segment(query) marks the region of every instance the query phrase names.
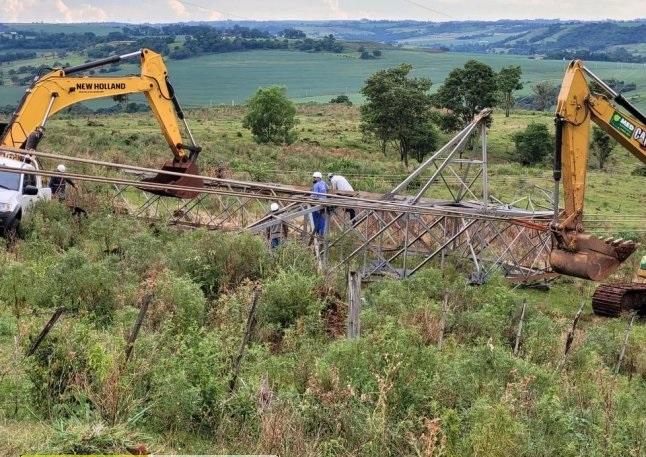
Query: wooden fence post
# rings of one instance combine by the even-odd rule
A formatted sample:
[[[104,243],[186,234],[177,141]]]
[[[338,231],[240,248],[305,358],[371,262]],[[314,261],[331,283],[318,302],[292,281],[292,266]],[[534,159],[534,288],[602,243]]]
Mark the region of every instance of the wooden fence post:
[[[26,356],[30,356],[34,354],[42,342],[46,337],[65,310],[66,309],[62,307],[57,309],[49,320],[45,325],[33,343],[28,352]]]
[[[148,294],[143,298],[138,316],[134,324],[131,332],[128,338],[125,351],[125,364],[127,364],[129,360],[136,340],[140,331],[141,327],[149,306],[153,299],[153,294]]]
[[[517,330],[514,348],[513,355],[517,357],[518,354],[520,343],[522,332],[523,325],[524,321],[527,302],[528,301],[524,300],[523,303],[521,314]]]
[[[260,295],[261,289],[257,286],[254,290],[251,306],[248,316],[245,331],[239,350],[238,354],[233,363],[232,377],[229,383],[229,389],[232,393],[236,388],[242,360],[248,344],[256,324],[256,318],[257,306]]]
[[[559,363],[556,370],[558,372],[564,367],[573,342],[576,329],[578,323],[582,314],[585,303],[586,302],[582,301],[578,310],[573,320],[572,325],[567,335],[563,357]]]
[[[623,360],[630,333],[632,329],[634,321],[637,315],[637,312],[633,312],[626,329],[624,339],[620,353],[617,362],[615,369],[615,374],[618,374]]]
[[[579,320],[582,314],[583,308],[585,302],[582,301],[573,321],[571,328],[568,332],[566,342],[564,353],[564,355],[566,358],[571,348],[572,343],[574,338],[574,334]]]
[[[348,301],[349,307],[347,325],[347,338],[352,339],[360,337],[360,323],[361,301],[361,276],[355,271],[349,271],[348,276]]]
[[[441,315],[440,326],[437,344],[437,348],[441,349],[443,345],[444,335],[446,328],[446,322],[448,317],[449,305],[449,296],[448,292],[445,292],[442,307]],[[443,256],[442,261],[443,263]]]

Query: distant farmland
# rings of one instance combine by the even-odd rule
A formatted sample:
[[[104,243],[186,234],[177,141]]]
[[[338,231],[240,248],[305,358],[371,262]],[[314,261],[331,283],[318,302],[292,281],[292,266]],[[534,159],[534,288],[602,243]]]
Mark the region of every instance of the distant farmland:
[[[356,54],[309,53],[286,51],[255,51],[217,54],[177,61],[173,60],[168,61],[170,75],[182,103],[188,106],[205,106],[219,104],[242,104],[258,87],[274,84],[286,85],[290,97],[297,101],[327,101],[333,96],[346,93],[356,102],[362,101],[359,92],[364,80],[375,71],[405,62],[412,63],[415,75],[430,77],[437,88],[451,69],[463,65],[468,59],[478,59],[498,69],[508,65],[520,65],[523,70],[523,80],[525,87],[519,94],[529,93],[532,85],[539,81],[550,80],[556,85],[560,83],[566,61],[533,60],[523,56],[457,53],[432,53],[415,50],[386,50],[382,59],[372,60],[360,60]],[[638,89],[625,95],[642,108],[646,107],[646,65],[609,62],[588,62],[589,66],[603,78],[612,78],[636,83]],[[6,86],[0,88],[0,105],[16,104],[25,88]],[[135,71],[135,67],[129,66],[127,71]]]

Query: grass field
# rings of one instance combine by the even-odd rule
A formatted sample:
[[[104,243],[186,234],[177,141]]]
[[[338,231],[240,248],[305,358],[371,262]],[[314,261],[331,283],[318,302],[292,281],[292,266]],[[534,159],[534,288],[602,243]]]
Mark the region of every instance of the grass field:
[[[95,200],[86,218],[75,218],[60,204],[42,206],[25,227],[25,237],[12,246],[0,248],[0,456],[31,453],[114,454],[143,446],[155,454],[272,454],[290,456],[384,456],[417,455],[528,457],[598,455],[643,456],[646,364],[646,327],[635,321],[622,364],[617,362],[626,334],[627,320],[593,317],[590,305],[592,282],[562,280],[548,291],[517,289],[498,279],[474,288],[452,269],[427,270],[406,281],[383,280],[364,287],[360,338],[345,341],[344,273],[319,276],[310,252],[288,243],[270,255],[261,238],[200,230],[182,232],[110,212],[107,196],[91,185],[79,183],[80,192]],[[213,167],[226,166],[231,177],[306,185],[313,170],[340,171],[360,190],[387,191],[407,173],[392,150],[384,157],[377,146],[361,139],[357,107],[301,103],[297,111],[299,140],[291,146],[257,145],[241,126],[244,106],[188,109],[187,116],[203,149],[199,162],[204,174],[213,174]],[[156,167],[171,156],[151,115],[138,115],[59,117],[49,122],[41,150]],[[512,135],[532,121],[552,125],[549,113],[515,112],[509,119],[496,111],[490,131],[491,192],[505,201],[528,192],[532,184],[550,186],[549,167],[524,168],[510,162]],[[590,170],[589,213],[639,215],[646,202],[640,189],[644,179],[629,175],[637,162],[618,149],[606,172]],[[241,364],[237,390],[228,386],[244,332],[254,287],[259,287],[258,321]],[[123,362],[124,336],[128,335],[148,289],[153,297],[130,361]],[[50,315],[63,305],[66,312],[33,357],[23,356]],[[563,355],[566,334],[581,300],[586,304],[567,360]],[[523,302],[528,304],[518,353],[512,351]],[[439,438],[428,438],[430,418],[437,418]],[[640,255],[634,255],[621,276],[627,278]],[[275,322],[286,310],[290,313],[283,323]],[[442,300],[450,300],[447,313],[442,312]],[[428,196],[442,197],[432,186]],[[75,164],[68,171],[85,171]]]
[[[298,140],[291,146],[256,145],[252,140],[250,133],[241,126],[245,111],[243,107],[222,107],[190,110],[187,116],[198,142],[205,148],[199,160],[205,173],[213,175],[214,169],[223,166],[236,178],[267,182],[308,185],[310,174],[314,170],[342,172],[361,191],[388,192],[410,172],[399,161],[395,150],[384,157],[376,144],[364,141],[359,129],[358,108],[330,105],[303,104],[298,106]],[[44,149],[77,156],[87,156],[125,163],[135,163],[147,166],[159,166],[171,156],[152,116],[145,114],[64,118],[50,122],[42,145]],[[552,116],[548,113],[516,112],[508,118],[496,111],[489,134],[490,182],[492,195],[507,203],[529,194],[536,198],[537,203],[546,203],[537,187],[552,192],[552,176],[549,166],[523,167],[511,161],[515,148],[512,136],[532,122],[541,123],[553,128]],[[612,219],[631,214],[632,220],[620,223],[613,220],[610,225],[597,224],[594,228],[613,235],[632,230],[631,238],[640,234],[639,221],[646,219],[643,209],[646,205],[646,197],[642,191],[644,178],[630,174],[640,163],[618,146],[605,171],[590,169],[586,215]],[[427,195],[436,198],[450,198],[448,192],[440,185],[431,187]],[[443,134],[441,144],[448,140],[450,135]],[[411,169],[417,164],[411,160]]]
[[[520,65],[523,70],[524,89],[519,94],[528,94],[533,84],[540,81],[549,80],[558,85],[562,78],[565,61],[534,60],[521,56],[457,53],[432,53],[416,50],[388,50],[380,60],[360,60],[356,54],[309,53],[288,51],[256,51],[210,55],[185,60],[168,62],[169,71],[181,102],[188,106],[208,106],[218,104],[240,104],[245,102],[258,87],[277,84],[286,86],[290,97],[297,101],[327,101],[333,96],[346,93],[356,102],[362,100],[359,92],[366,78],[378,70],[406,62],[413,65],[415,75],[430,77],[436,89],[452,69],[463,64],[470,59],[478,59],[497,69],[509,65]],[[646,107],[646,67],[642,64],[631,64],[608,62],[589,62],[589,66],[603,78],[614,78],[636,83],[637,90],[626,94],[639,106]],[[0,105],[16,104],[24,89],[8,86],[0,88]],[[127,71],[133,71],[134,67],[128,67]]]

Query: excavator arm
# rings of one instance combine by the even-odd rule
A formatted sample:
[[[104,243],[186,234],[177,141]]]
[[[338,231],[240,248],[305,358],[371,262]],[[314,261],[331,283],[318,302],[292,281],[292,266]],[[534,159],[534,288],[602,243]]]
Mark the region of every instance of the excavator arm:
[[[550,258],[553,269],[559,273],[598,281],[604,279],[618,269],[622,262],[638,247],[634,241],[608,239],[602,240],[584,232],[583,219],[589,151],[591,121],[596,124],[639,159],[646,164],[646,119],[636,108],[585,67],[581,61],[574,61],[568,66],[558,98],[555,121],[556,127],[556,144],[554,168],[555,192],[555,202],[558,202],[559,180],[563,180],[564,198],[564,210],[561,214],[557,208],[552,225],[553,247]],[[586,76],[594,81],[602,93],[592,92]]]
[[[35,149],[43,135],[46,122],[54,114],[72,105],[91,100],[137,93],[144,94],[168,144],[173,155],[173,162],[165,165],[161,170],[192,174],[199,174],[195,162],[201,149],[195,142],[168,78],[168,72],[161,55],[148,49],[143,49],[136,52],[120,56],[115,56],[71,67],[56,69],[35,79],[25,94],[0,138],[0,145],[25,149]],[[141,75],[110,77],[97,77],[77,74],[102,66],[138,57],[140,61]],[[175,178],[166,175],[159,175],[146,181],[180,185],[200,185],[201,179]],[[189,192],[172,192],[163,190],[157,193],[164,195],[190,197],[195,195]],[[183,140],[178,120],[182,121],[189,143]]]

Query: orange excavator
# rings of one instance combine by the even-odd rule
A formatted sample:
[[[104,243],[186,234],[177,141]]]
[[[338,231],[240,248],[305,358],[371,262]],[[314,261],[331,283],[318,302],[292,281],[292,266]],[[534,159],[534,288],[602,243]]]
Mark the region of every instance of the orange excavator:
[[[596,124],[642,162],[646,163],[646,117],[634,106],[588,69],[581,61],[576,60],[569,63],[558,98],[555,120],[556,132],[556,144],[553,170],[555,183],[554,193],[555,211],[551,229],[553,243],[550,255],[550,263],[554,271],[565,275],[597,281],[603,281],[616,271],[620,266],[639,246],[635,241],[609,238],[602,239],[585,232],[583,225],[584,202],[588,164],[591,122]],[[625,311],[636,310],[646,313],[646,284],[635,282],[620,284],[603,284],[598,287],[593,297],[593,309],[598,315],[616,316]],[[564,194],[564,211],[559,211],[559,183],[562,179]]]
[[[91,100],[137,93],[144,94],[168,144],[173,155],[173,160],[163,165],[162,171],[194,175],[199,175],[196,160],[202,148],[196,144],[168,77],[168,72],[161,55],[148,49],[143,49],[132,53],[119,56],[114,56],[74,66],[52,70],[42,76],[36,77],[19,104],[8,124],[0,126],[0,146],[30,150],[36,148],[44,133],[47,120],[57,112],[74,104]],[[142,181],[160,184],[160,189],[149,191],[161,195],[182,198],[191,198],[196,195],[196,191],[164,188],[167,184],[180,186],[203,187],[203,180],[196,177],[160,174]],[[140,75],[105,77],[90,76],[84,73],[99,67],[130,59],[138,59],[141,70]],[[185,132],[189,139],[188,144],[182,137],[178,119],[182,121]]]

